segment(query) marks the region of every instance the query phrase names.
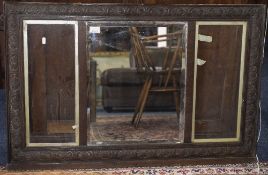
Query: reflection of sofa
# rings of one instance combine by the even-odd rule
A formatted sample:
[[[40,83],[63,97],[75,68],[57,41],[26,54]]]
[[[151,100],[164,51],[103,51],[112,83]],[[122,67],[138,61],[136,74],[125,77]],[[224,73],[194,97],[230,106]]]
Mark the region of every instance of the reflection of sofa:
[[[127,110],[134,110],[143,84],[145,80],[145,78],[143,74],[137,72],[134,66],[132,59],[130,59],[130,66],[133,68],[116,68],[108,69],[103,72],[101,76],[102,94],[102,102],[103,106],[106,111]],[[175,110],[174,97],[172,93],[158,93],[156,92],[149,95],[148,99],[145,106],[145,110]],[[154,58],[154,64],[157,66],[162,65],[162,59],[165,53],[159,49],[153,50],[151,57]],[[153,85],[157,85],[159,82],[156,78],[153,82]]]

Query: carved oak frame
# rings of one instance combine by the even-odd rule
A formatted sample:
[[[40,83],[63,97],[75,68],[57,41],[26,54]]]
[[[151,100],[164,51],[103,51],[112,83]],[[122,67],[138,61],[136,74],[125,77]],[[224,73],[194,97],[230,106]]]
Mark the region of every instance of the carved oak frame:
[[[261,65],[263,57],[263,41],[264,35],[266,7],[262,5],[178,5],[152,6],[142,5],[80,4],[27,3],[5,2],[5,9],[6,54],[7,62],[6,60],[7,113],[9,124],[9,143],[10,163],[16,167],[24,168],[27,163],[34,162],[36,166],[50,165],[50,167],[55,167],[55,163],[62,163],[67,161],[75,167],[91,167],[138,166],[159,165],[195,162],[193,158],[212,160],[227,159],[231,157],[241,160],[254,160],[256,152],[256,144],[259,116],[260,79]],[[38,148],[31,148],[25,147],[24,110],[24,97],[23,62],[20,51],[22,46],[22,32],[21,27],[23,19],[43,19],[66,20],[91,21],[135,21],[146,21],[150,20],[165,21],[188,21],[189,29],[194,29],[195,25],[195,21],[225,21],[248,21],[248,26],[244,76],[245,80],[243,93],[241,139],[240,143],[190,143],[191,129],[191,121],[185,125],[185,144],[137,144],[133,145],[123,144],[117,145],[66,147]],[[186,103],[186,116],[191,118],[192,112],[192,87],[193,79],[188,77],[194,76],[192,71],[187,72]],[[194,41],[188,40],[188,61],[187,66],[194,66]],[[195,38],[193,30],[189,30],[188,36]],[[78,165],[76,161],[81,161]],[[82,166],[87,162],[86,166]]]

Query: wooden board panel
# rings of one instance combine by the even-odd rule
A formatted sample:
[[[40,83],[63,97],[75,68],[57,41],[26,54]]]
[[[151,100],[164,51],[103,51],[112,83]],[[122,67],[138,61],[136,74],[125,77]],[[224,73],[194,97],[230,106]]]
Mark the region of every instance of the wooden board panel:
[[[86,23],[82,21],[80,21],[78,25],[79,26],[78,35],[78,55],[79,63],[78,61],[79,67],[79,144],[82,145],[86,145],[87,143],[87,98],[88,100],[87,90],[88,79],[87,72],[87,47],[86,49],[87,43],[87,34]]]
[[[74,27],[71,25],[57,25],[59,24],[47,25],[33,24],[28,26],[28,37],[29,59],[29,84],[31,127],[32,133],[45,134],[48,126],[46,124],[47,120],[74,120],[74,110],[75,102],[74,98],[75,88],[75,71],[74,60],[75,56],[74,43]]]
[[[199,28],[199,34],[212,36],[212,42],[198,41],[198,52],[197,57],[207,62],[203,65],[197,65],[196,89],[195,134],[195,138],[199,139],[202,138],[235,138],[236,136],[237,117],[238,99],[239,89],[240,69],[242,34],[243,25],[201,25]]]

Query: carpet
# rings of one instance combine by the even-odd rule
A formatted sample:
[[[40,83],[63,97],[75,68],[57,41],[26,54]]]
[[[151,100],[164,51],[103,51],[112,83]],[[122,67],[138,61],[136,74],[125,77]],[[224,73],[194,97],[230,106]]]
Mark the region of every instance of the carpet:
[[[72,170],[56,170],[34,171],[12,171],[0,170],[0,174],[5,175],[48,175],[46,174],[55,175],[215,175],[228,175],[232,174],[249,175],[254,175],[258,174],[263,175],[268,175],[268,163],[261,163],[259,164],[239,164],[217,165],[209,165],[187,166],[161,167],[144,167],[126,168],[106,169],[102,169],[96,170],[92,169]]]
[[[126,142],[139,141],[152,142],[157,141],[164,142],[162,141],[175,142],[180,142],[181,137],[179,132],[179,123],[177,117],[175,113],[166,113],[160,112],[162,113],[146,113],[143,117],[137,129],[131,124],[132,116],[131,114],[125,115],[120,115],[118,114],[114,116],[97,116],[97,122],[90,125],[90,129],[88,133],[88,137],[91,142],[88,144],[107,142],[117,142],[122,141]]]

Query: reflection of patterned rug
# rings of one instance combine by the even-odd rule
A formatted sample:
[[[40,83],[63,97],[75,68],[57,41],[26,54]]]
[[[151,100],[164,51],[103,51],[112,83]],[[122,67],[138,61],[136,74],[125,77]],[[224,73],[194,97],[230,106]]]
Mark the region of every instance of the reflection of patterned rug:
[[[268,173],[268,163],[261,163],[258,168],[257,164],[241,164],[219,165],[215,165],[193,166],[188,166],[166,167],[156,167],[134,168],[128,168],[106,169],[94,170],[90,169],[84,170],[63,170],[47,171],[49,170],[43,171],[29,171],[25,172],[20,171],[14,172],[10,171],[0,170],[0,174],[11,175],[48,175],[46,174],[55,175],[228,175],[232,174],[232,175],[236,174],[245,175],[258,175],[256,174],[267,175]]]
[[[132,116],[128,115],[102,117],[98,115],[96,123],[91,124],[89,133],[88,137],[90,138],[90,143],[100,142],[123,141],[166,141],[179,142],[179,127],[176,115],[170,114],[154,115],[156,114],[147,114],[143,116],[138,128],[134,128],[134,127],[131,123]]]

